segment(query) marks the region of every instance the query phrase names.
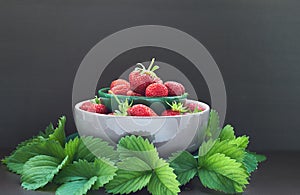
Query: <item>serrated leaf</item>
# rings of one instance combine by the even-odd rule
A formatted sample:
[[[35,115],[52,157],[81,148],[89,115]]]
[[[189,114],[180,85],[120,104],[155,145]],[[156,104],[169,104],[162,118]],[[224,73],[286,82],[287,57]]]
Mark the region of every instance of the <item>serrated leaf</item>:
[[[241,163],[234,160],[222,154],[217,153],[211,156],[210,156],[204,160],[200,166],[200,169],[198,173],[200,179],[203,185],[210,188],[215,190],[219,190],[228,193],[233,193],[233,188],[235,192],[243,192],[243,190],[248,183],[248,179],[249,175],[243,167]]]
[[[152,169],[147,163],[136,157],[128,157],[122,161],[117,163],[118,168],[121,169],[131,171],[147,171],[152,170]]]
[[[55,129],[54,128],[53,124],[51,123],[45,128],[44,132],[40,131],[42,132],[39,132],[38,136],[40,136],[44,138],[49,138],[49,135],[53,133]]]
[[[95,183],[97,181],[97,177],[95,176],[87,180],[80,180],[76,181],[68,182],[62,185],[57,189],[55,194],[58,195],[82,195],[87,193]]]
[[[66,118],[67,117],[63,116],[58,120],[58,125],[57,127],[52,134],[49,135],[49,139],[51,140],[55,140],[59,142],[61,145],[62,147],[63,145],[64,147],[66,138],[65,133],[65,128]]]
[[[207,127],[205,131],[205,138],[204,140],[206,141],[210,139],[212,139],[214,140],[218,138],[220,134],[221,130],[220,125],[218,113],[214,110],[211,110],[209,120]]]
[[[118,151],[120,155],[120,159],[123,160],[129,157],[135,157],[140,159],[144,162],[145,162],[153,169],[160,165],[156,164],[157,163],[159,159],[158,153],[156,149],[152,143],[150,143],[148,139],[144,139],[139,136],[137,137],[133,135],[131,136],[127,136],[122,138],[119,142],[117,147],[117,151]]]
[[[169,160],[170,166],[170,167],[174,169],[174,173],[177,175],[177,179],[181,185],[183,185],[187,183],[197,174],[198,170],[198,165],[196,160],[193,155],[186,151],[182,151],[182,152],[173,153]]]
[[[77,137],[73,138],[75,139],[70,140],[65,144],[65,148],[64,149],[67,156],[68,154],[69,158],[69,162],[72,162],[74,160],[74,156],[75,156],[78,150],[78,147],[81,140]]]
[[[245,151],[241,148],[239,148],[236,144],[232,143],[227,140],[223,140],[225,141],[216,141],[216,142],[206,155],[206,157],[209,156],[211,156],[217,153],[223,154],[226,156],[236,160],[236,161],[241,162],[243,161],[245,155]]]
[[[140,190],[146,186],[149,183],[152,173],[151,171],[131,171],[119,169],[117,172],[117,174],[112,181],[109,182],[105,187],[108,193],[119,194],[128,194]]]
[[[67,162],[68,156],[63,159],[63,160],[56,157],[44,155],[39,155],[29,159],[24,165],[24,168],[22,172],[22,178],[21,176],[22,183],[22,187],[26,189],[33,190],[37,189],[44,186],[51,181],[52,181],[53,178],[65,164]]]
[[[90,162],[94,161],[95,158],[107,158],[115,162],[119,159],[117,151],[111,146],[106,142],[99,138],[95,138],[91,136],[86,136],[88,137],[81,136],[80,139],[81,141],[79,142],[78,149],[77,153],[74,156],[74,160],[77,161],[81,159],[84,159]]]
[[[198,155],[199,157],[204,156],[208,153],[211,148],[213,147],[217,140],[215,140],[209,139],[208,141],[204,141],[199,148]]]
[[[161,159],[159,160],[163,162],[159,164],[164,164],[164,165],[157,168],[155,170],[153,174],[147,187],[148,191],[152,194],[157,195],[174,195],[179,193],[180,191],[179,187],[180,183],[176,180],[176,176],[174,173],[172,168],[164,160]]]
[[[45,155],[54,156],[60,158],[60,159],[65,157],[64,151],[63,149],[58,142],[49,140],[43,140],[41,141],[33,142],[22,147],[17,150],[10,156],[5,159],[5,163],[7,166],[9,170],[18,174],[21,174],[23,170],[23,167],[26,161],[27,161],[31,158],[38,155]]]
[[[245,136],[236,137],[238,138],[229,141],[229,143],[231,143],[236,144],[239,148],[246,149],[249,143],[249,137],[244,135]]]
[[[109,182],[114,176],[117,169],[113,164],[113,163],[108,160],[104,159],[95,159],[95,161],[93,162],[89,162],[85,160],[79,160],[78,162],[74,162],[74,163],[67,166],[55,177],[55,182],[58,183],[64,183],[76,181],[81,180],[88,180],[96,175],[97,179],[93,187],[93,189],[97,189],[101,187],[105,184]]]
[[[244,165],[248,173],[250,173],[257,169],[258,163],[257,159],[256,158],[253,154],[246,152],[243,162]]]
[[[230,125],[226,125],[222,130],[220,135],[219,137],[221,141],[226,140],[231,140],[235,139],[235,136],[233,127]]]
[[[254,153],[256,152],[251,152],[249,151],[247,152],[255,156],[257,160],[259,163],[265,161],[267,159],[265,155]]]

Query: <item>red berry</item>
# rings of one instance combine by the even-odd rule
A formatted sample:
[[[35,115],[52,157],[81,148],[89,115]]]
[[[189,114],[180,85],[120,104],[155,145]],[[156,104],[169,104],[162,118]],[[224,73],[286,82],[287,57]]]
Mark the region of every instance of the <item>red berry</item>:
[[[109,93],[114,93],[116,95],[126,95],[127,93],[130,89],[131,88],[127,85],[121,84],[123,85],[117,85],[110,89]]]
[[[129,74],[129,80],[130,86],[133,91],[142,95],[145,95],[145,91],[148,86],[153,83],[162,83],[161,79],[153,72],[159,68],[159,67],[155,65],[153,68],[152,66],[154,62],[154,58],[153,58],[150,65],[149,66],[147,70],[141,63],[137,63],[142,67],[138,67],[133,71]]]
[[[158,83],[152,83],[154,84],[150,84],[146,89],[146,93],[144,94],[148,97],[163,97],[168,96],[168,89],[165,85]]]
[[[143,96],[141,94],[134,92],[131,90],[129,90],[126,95],[129,96]]]
[[[94,104],[96,114],[97,113],[102,114],[106,114],[108,111],[105,105],[101,104]]]
[[[205,108],[201,107],[199,104],[195,103],[189,103],[184,106],[187,107],[190,111],[191,112],[200,112],[205,110]]]
[[[93,106],[93,103],[89,101],[90,102],[84,102],[80,107],[80,109],[87,111],[89,108]]]
[[[128,86],[129,89],[130,85],[129,82],[123,79],[116,79],[118,80],[113,80],[115,81],[111,82],[110,89],[111,89],[116,86],[119,85],[124,85]]]
[[[133,106],[127,110],[128,115],[133,116],[157,116],[157,115],[152,109],[145,105],[141,104],[137,104]]]
[[[161,116],[168,116],[181,115],[181,112],[177,111],[170,110],[166,110],[162,112]]]
[[[163,84],[168,88],[168,95],[171,96],[179,96],[184,94],[185,93],[185,89],[183,85],[177,82],[173,81],[168,81]]]

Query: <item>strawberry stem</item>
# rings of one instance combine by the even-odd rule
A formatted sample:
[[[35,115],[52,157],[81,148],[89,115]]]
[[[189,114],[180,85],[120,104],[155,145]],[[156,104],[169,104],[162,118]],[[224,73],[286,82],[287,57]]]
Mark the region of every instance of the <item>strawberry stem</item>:
[[[151,62],[147,70],[147,71],[151,71],[151,69],[154,63],[155,59],[156,58],[152,58]]]
[[[115,115],[120,116],[127,116],[127,110],[132,106],[133,102],[132,100],[130,104],[129,103],[127,97],[125,101],[126,102],[121,102],[115,94],[110,90],[109,92],[113,95],[116,100],[118,104],[118,109],[120,110],[115,110]]]

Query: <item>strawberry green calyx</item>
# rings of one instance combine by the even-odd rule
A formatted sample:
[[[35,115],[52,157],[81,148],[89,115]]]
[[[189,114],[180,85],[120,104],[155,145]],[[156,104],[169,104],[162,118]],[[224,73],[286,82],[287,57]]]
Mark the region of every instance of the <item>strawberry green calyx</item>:
[[[141,63],[137,63],[138,67],[139,65],[140,67],[135,68],[135,70],[140,72],[140,74],[147,74],[155,78],[157,78],[157,75],[153,72],[155,71],[160,68],[158,67],[160,66],[155,65],[153,66],[155,59],[156,58],[152,58],[151,62],[148,68],[146,69],[144,65]]]
[[[131,107],[133,103],[133,101],[130,102],[132,103],[129,103],[127,97],[125,101],[126,102],[121,102],[115,94],[110,90],[110,92],[114,97],[118,104],[118,109],[120,110],[115,110],[114,115],[119,116],[126,116],[128,115],[127,111],[130,107],[131,109]]]
[[[176,111],[182,113],[188,112],[188,109],[186,107],[185,108],[181,102],[174,102],[176,101],[172,102],[172,104],[171,104],[167,102],[166,103],[170,106],[172,111]]]
[[[96,95],[95,98],[91,101],[96,104],[101,104],[101,102],[100,97],[99,99]]]

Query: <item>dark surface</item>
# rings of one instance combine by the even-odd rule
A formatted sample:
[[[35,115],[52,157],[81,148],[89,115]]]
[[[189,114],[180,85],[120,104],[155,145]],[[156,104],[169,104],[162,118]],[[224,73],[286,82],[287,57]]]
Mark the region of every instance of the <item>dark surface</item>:
[[[287,153],[277,152],[272,152],[267,155],[268,159],[260,165],[258,170],[252,174],[251,180],[244,194],[259,195],[293,195],[300,194],[300,168],[299,170],[300,152],[291,152]],[[19,176],[10,173],[5,170],[5,167],[1,166],[0,171],[0,178],[1,176],[0,184],[1,194],[13,195],[16,194],[32,195],[45,194],[54,194],[54,192],[28,191],[24,190],[20,187]],[[217,192],[208,190],[203,188],[198,180],[195,179],[185,186],[180,194],[183,195],[206,194],[210,194],[221,195],[222,193]],[[104,194],[106,193],[102,190],[98,191],[94,191],[88,194]],[[145,190],[135,194],[139,195],[148,194]]]
[[[72,116],[71,95],[73,82],[76,71],[82,59],[91,48],[103,38],[119,30],[136,25],[153,24],[175,27],[188,33],[200,41],[210,52],[219,66],[225,82],[228,98],[228,106],[226,122],[231,123],[236,127],[238,134],[247,133],[251,138],[251,149],[268,151],[273,150],[300,150],[299,138],[300,82],[300,11],[300,0],[272,0],[267,1],[257,0],[231,0],[221,1],[215,0],[205,1],[193,0],[189,1],[171,0],[162,1],[156,0],[151,1],[129,0],[118,1],[104,0],[69,1],[51,0],[6,1],[0,0],[0,100],[1,104],[0,121],[0,148],[12,148],[22,140],[30,137],[46,126],[50,121],[55,122],[60,115],[65,114],[68,119],[67,129],[69,133],[76,131]],[[167,54],[151,53],[145,51],[137,55],[132,54],[115,60],[115,68],[136,59],[147,61],[155,54],[160,59],[164,59]],[[196,73],[188,75],[192,80],[196,80],[200,83],[195,87],[205,102],[210,102],[205,85]],[[114,68],[101,77],[102,83],[106,85],[112,78],[123,73]],[[170,55],[169,63],[177,61],[178,57]],[[186,65],[182,59],[182,68]]]

